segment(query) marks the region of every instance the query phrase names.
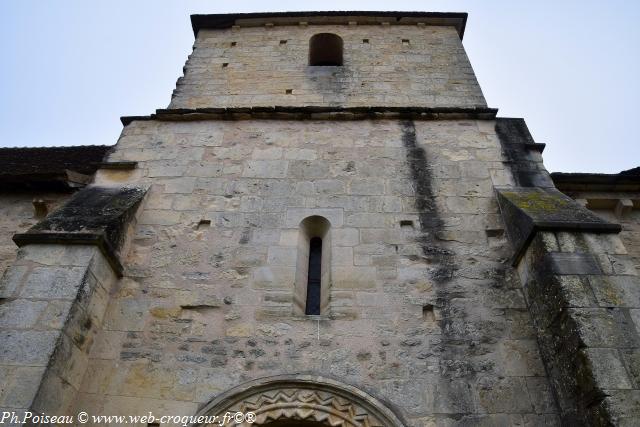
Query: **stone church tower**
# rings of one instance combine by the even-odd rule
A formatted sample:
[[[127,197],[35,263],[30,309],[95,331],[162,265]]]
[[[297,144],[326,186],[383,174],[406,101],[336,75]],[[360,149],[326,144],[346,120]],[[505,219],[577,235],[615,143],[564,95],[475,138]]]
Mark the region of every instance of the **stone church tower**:
[[[11,237],[20,248],[4,258],[6,268],[0,289],[0,407],[6,412],[57,415],[148,415],[157,418],[127,425],[208,425],[195,417],[186,421],[161,416],[212,416],[238,412],[255,414],[255,425],[270,427],[298,426],[387,427],[465,426],[637,425],[640,414],[640,281],[615,223],[605,221],[557,190],[541,162],[543,144],[535,143],[522,119],[496,118],[497,109],[488,108],[462,44],[466,13],[354,12],[305,12],[191,16],[196,42],[168,107],[148,116],[122,117],[124,128],[118,142],[92,170],[70,175],[74,167],[62,164],[66,196],[41,196],[60,206],[38,222],[2,228],[4,249]],[[35,190],[30,187],[11,199],[14,207],[30,205]],[[92,421],[85,425],[123,425],[113,421]]]

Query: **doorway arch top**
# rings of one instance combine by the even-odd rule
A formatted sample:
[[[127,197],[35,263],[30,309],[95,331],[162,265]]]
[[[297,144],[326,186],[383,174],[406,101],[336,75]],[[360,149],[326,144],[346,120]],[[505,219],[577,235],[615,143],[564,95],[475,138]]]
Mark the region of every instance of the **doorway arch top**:
[[[238,424],[243,427],[258,426],[268,427],[270,424],[296,421],[309,423],[313,426],[350,427],[406,427],[395,413],[379,400],[367,393],[353,386],[319,376],[309,375],[282,375],[253,380],[237,386],[218,396],[201,408],[196,416],[221,416],[228,412],[234,413],[239,412],[246,413],[251,412],[255,414],[255,422]],[[204,427],[208,424],[194,424],[194,427]]]

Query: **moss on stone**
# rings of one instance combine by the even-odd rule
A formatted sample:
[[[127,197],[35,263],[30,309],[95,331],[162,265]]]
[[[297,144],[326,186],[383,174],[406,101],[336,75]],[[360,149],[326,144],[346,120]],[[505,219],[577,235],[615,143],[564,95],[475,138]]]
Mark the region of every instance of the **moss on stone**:
[[[553,194],[535,191],[534,191],[524,193],[518,192],[505,192],[504,195],[514,203],[517,207],[526,211],[541,212],[555,212],[559,210],[567,208],[569,206],[569,202]]]

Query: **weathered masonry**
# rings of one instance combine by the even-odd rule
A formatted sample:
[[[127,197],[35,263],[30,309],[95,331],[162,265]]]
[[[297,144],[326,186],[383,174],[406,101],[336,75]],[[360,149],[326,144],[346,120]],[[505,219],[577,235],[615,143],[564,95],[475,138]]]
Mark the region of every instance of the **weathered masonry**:
[[[122,117],[124,128],[116,146],[57,149],[0,149],[0,274],[0,407],[2,411],[56,414],[191,416],[253,411],[258,426],[424,427],[429,426],[631,426],[640,423],[640,281],[638,275],[640,179],[635,172],[620,177],[549,175],[542,164],[543,145],[534,141],[522,119],[500,118],[487,106],[462,44],[466,13],[383,12],[304,12],[191,16],[196,40],[168,107],[150,115]],[[156,423],[180,426],[175,419]]]

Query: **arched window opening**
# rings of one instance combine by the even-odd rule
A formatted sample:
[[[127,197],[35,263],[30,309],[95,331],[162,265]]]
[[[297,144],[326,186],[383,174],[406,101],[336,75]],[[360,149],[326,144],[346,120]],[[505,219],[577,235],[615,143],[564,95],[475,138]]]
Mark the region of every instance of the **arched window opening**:
[[[323,315],[327,313],[329,302],[329,297],[331,269],[330,252],[331,245],[330,232],[330,224],[327,219],[319,216],[312,216],[304,219],[300,224],[298,243],[298,254],[296,266],[296,280],[294,294],[294,313],[301,315]]]
[[[318,237],[314,237],[310,240],[309,251],[309,261],[307,287],[307,297],[305,314],[310,315],[320,315],[321,281],[321,272],[322,250],[322,239]]]
[[[309,44],[309,66],[343,66],[343,42],[342,38],[335,34],[329,33],[320,33],[311,37]]]

